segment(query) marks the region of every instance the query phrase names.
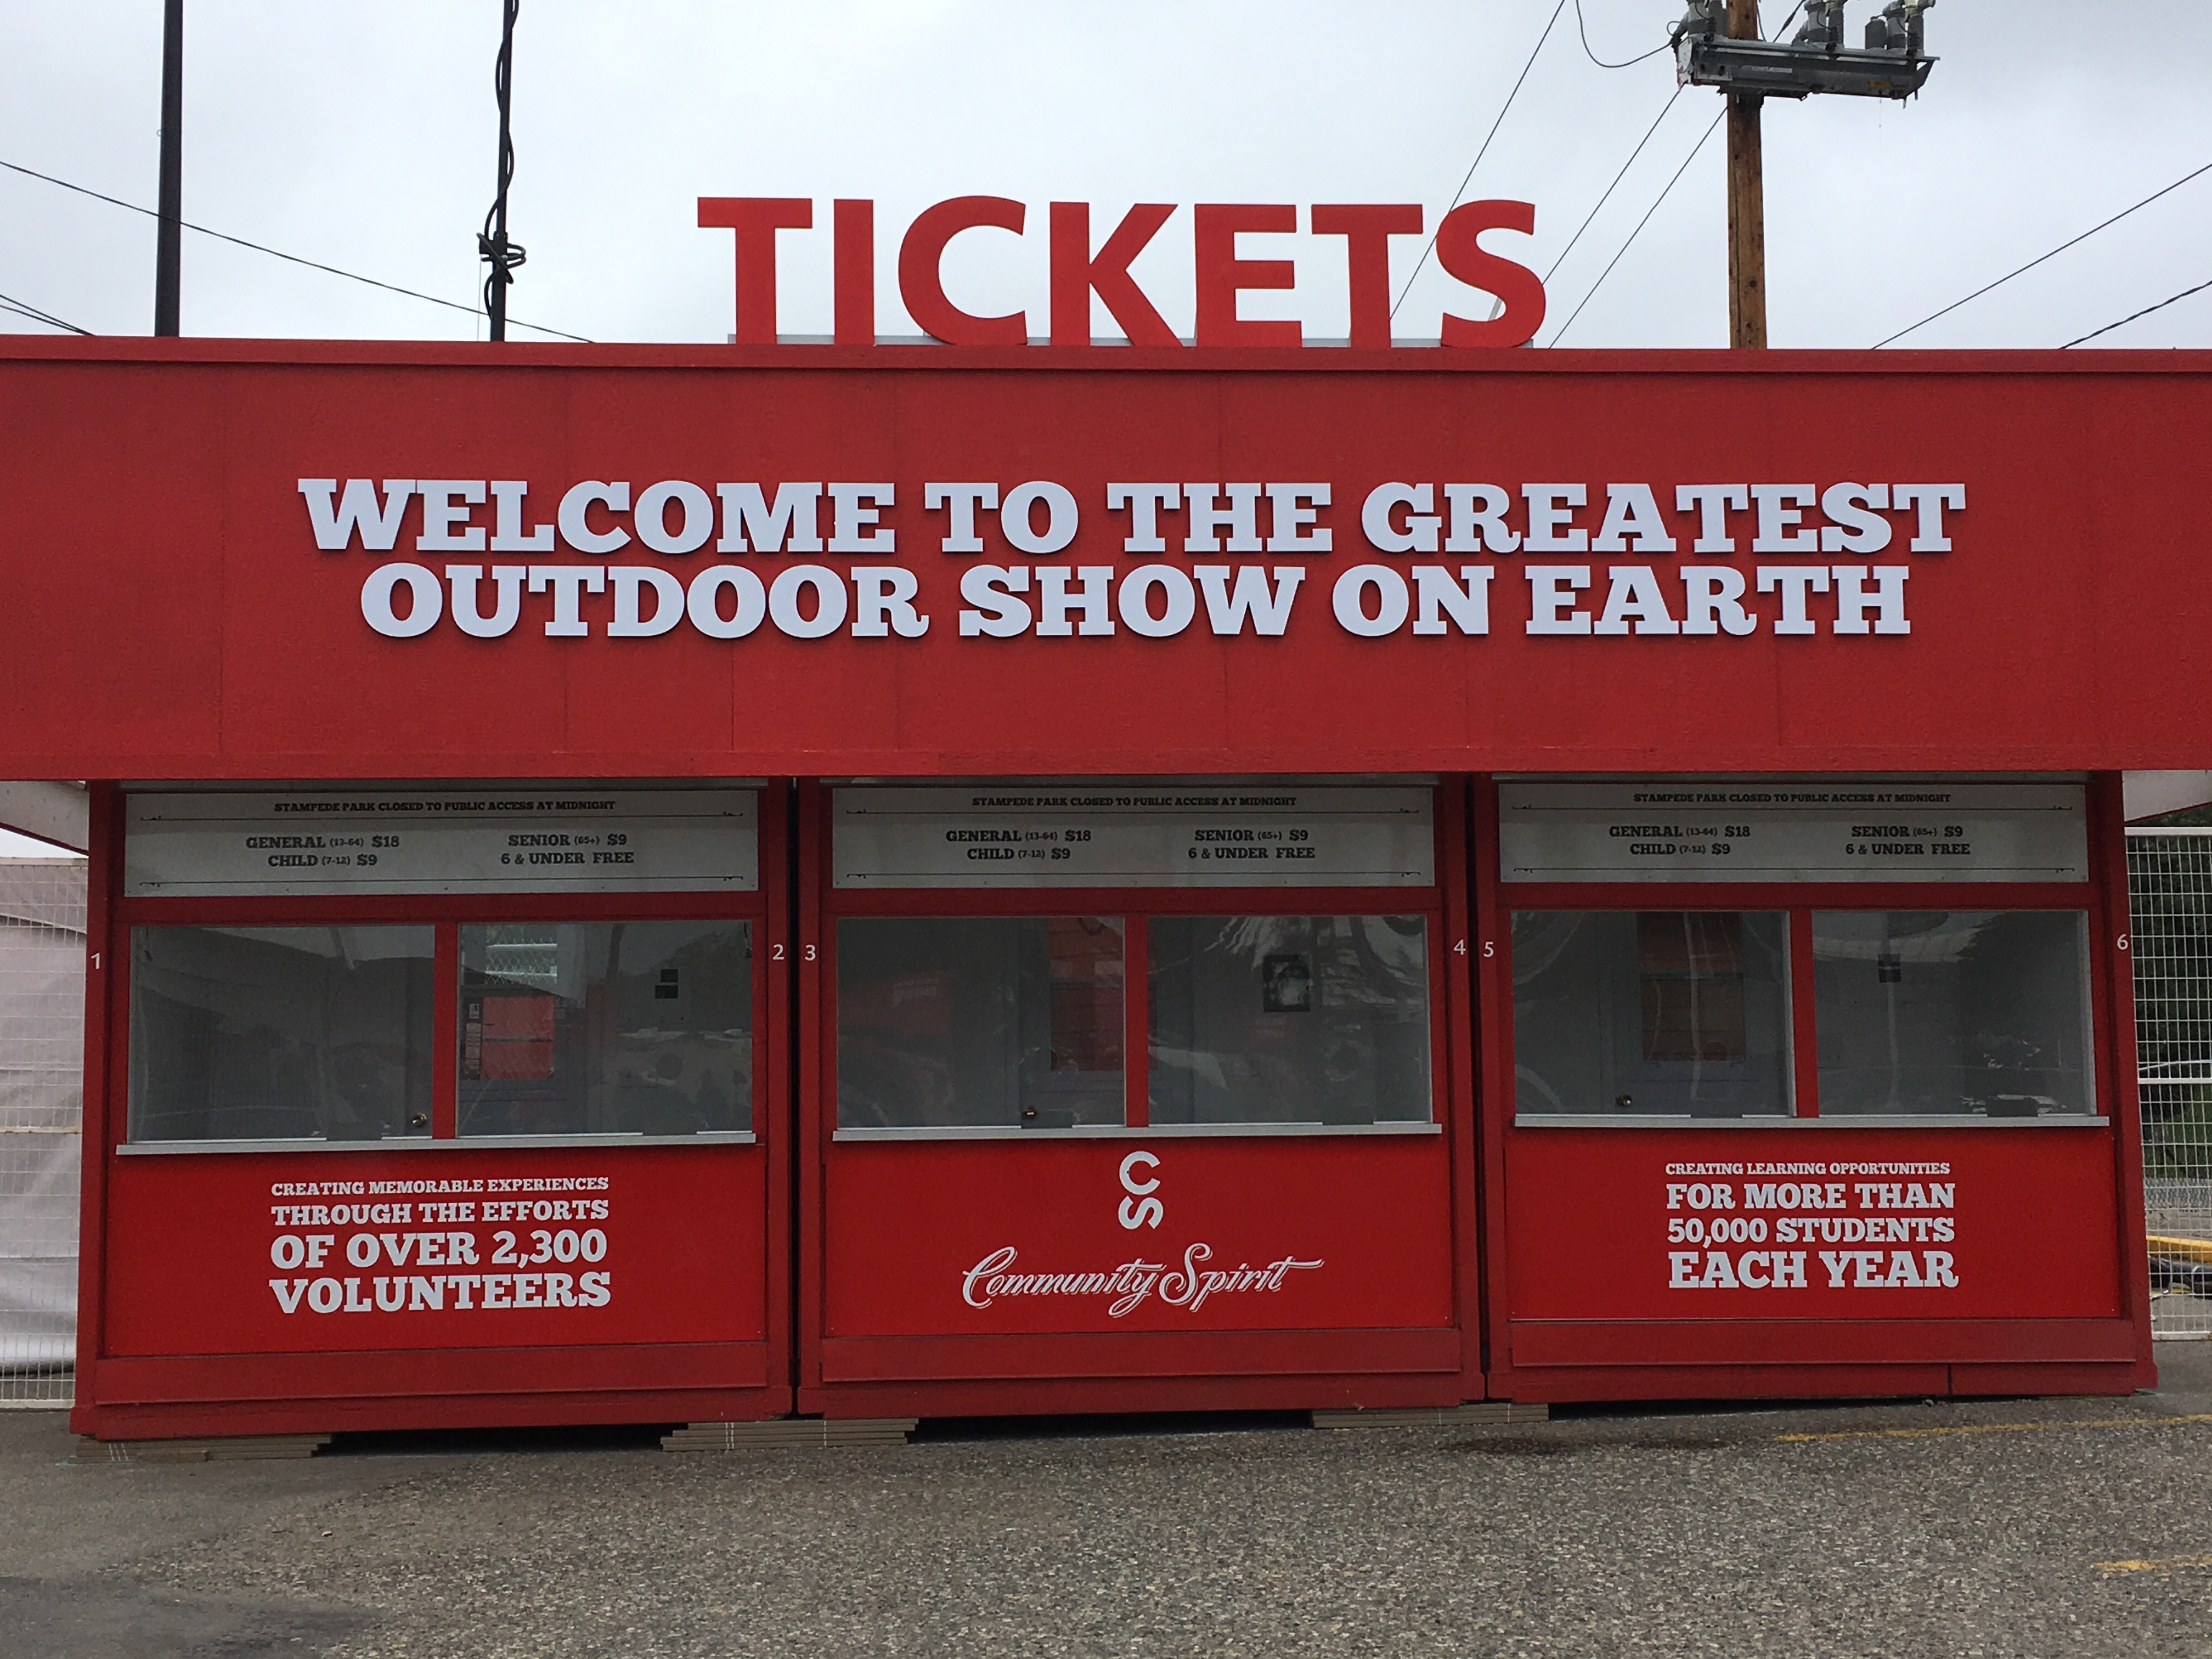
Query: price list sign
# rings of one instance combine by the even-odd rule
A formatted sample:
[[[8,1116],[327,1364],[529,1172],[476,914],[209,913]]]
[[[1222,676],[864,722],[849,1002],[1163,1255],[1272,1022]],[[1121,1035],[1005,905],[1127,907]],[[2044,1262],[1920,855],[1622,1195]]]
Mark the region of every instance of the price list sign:
[[[1428,789],[1317,787],[1118,788],[1088,785],[1062,789],[852,787],[836,791],[834,880],[839,889],[1361,886],[1429,886],[1436,881],[1432,805]]]
[[[751,789],[653,791],[557,788],[533,793],[510,788],[473,793],[365,792],[134,793],[129,801],[125,853],[125,893],[136,896],[387,895],[457,893],[747,891],[758,888],[757,799]]]
[[[2081,784],[1974,784],[1882,781],[1872,782],[1653,780],[1620,782],[1510,783],[1500,785],[1500,875],[1508,883],[1862,883],[1942,882],[2073,883],[2088,879],[2085,790]]]

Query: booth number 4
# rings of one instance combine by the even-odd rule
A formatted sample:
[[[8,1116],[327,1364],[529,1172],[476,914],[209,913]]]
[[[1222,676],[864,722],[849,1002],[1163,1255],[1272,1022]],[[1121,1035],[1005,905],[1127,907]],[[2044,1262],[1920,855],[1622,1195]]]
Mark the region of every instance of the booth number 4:
[[[1482,945],[1480,954],[1485,960],[1495,958],[1495,941],[1486,940]],[[1469,949],[1468,940],[1462,939],[1455,942],[1452,947],[1453,953],[1464,957],[1468,956]]]
[[[1165,1217],[1163,1201],[1155,1195],[1162,1182],[1155,1174],[1139,1179],[1139,1170],[1156,1170],[1161,1163],[1157,1156],[1142,1150],[1130,1152],[1120,1164],[1120,1182],[1127,1195],[1119,1202],[1118,1218],[1121,1227],[1131,1231],[1141,1227],[1158,1228]]]

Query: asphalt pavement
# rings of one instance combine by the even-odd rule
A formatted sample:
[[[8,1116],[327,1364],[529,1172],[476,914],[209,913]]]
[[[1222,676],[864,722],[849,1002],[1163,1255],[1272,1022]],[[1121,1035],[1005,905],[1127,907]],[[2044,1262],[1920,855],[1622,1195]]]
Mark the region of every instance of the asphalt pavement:
[[[647,1433],[354,1439],[305,1462],[76,1465],[58,1413],[0,1413],[0,1652],[10,1659],[181,1659],[184,1655],[503,1659],[509,1656],[2061,1656],[2212,1655],[2212,1344],[2161,1344],[2162,1389],[2130,1398],[1605,1412],[1523,1426],[1322,1432],[1268,1419],[1161,1425],[936,1425],[916,1444],[668,1455]]]

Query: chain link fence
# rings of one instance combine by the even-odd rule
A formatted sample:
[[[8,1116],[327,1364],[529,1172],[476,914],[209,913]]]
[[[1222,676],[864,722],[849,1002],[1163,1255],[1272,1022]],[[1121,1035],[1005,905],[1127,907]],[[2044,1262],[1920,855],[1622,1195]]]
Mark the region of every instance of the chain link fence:
[[[71,1400],[76,1298],[78,1192],[82,1109],[82,1069],[87,880],[83,860],[0,859],[0,1407],[65,1406]]]
[[[2128,848],[2140,1088],[2154,1333],[2160,1338],[2212,1337],[2212,827],[2130,830]]]

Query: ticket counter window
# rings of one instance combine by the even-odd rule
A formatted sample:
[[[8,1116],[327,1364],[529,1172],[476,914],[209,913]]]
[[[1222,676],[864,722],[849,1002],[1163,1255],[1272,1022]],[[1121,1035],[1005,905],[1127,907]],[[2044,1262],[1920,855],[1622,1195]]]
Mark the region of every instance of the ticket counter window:
[[[582,1133],[661,1136],[750,1130],[753,1055],[751,927],[746,921],[711,921],[514,922],[460,927],[459,1131],[463,1137]]]
[[[1429,1119],[1431,1113],[1428,929],[1418,915],[1153,917],[1149,924],[1150,1113],[1154,1124],[1300,1123],[1360,1124]]]
[[[159,927],[131,929],[129,1138],[139,1143],[282,1139],[367,1141],[428,1136],[433,1083],[434,929],[428,927]]]
[[[961,918],[847,918],[837,926],[837,1123],[842,1128],[929,1127],[1070,1128],[1124,1122],[1125,929],[1121,920],[1094,916]]]
[[[1515,912],[1512,947],[1516,1108],[1519,1115],[1745,1116],[1785,1115],[1791,1110],[1788,920],[1784,912],[1624,911]]]
[[[1812,927],[1820,1112],[1824,1115],[1976,1115],[1998,1119],[2090,1115],[2094,1109],[2086,914],[2079,912],[1815,912]]]

